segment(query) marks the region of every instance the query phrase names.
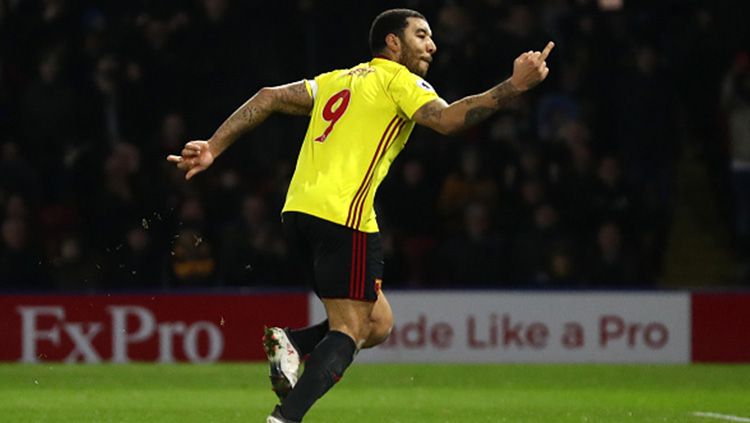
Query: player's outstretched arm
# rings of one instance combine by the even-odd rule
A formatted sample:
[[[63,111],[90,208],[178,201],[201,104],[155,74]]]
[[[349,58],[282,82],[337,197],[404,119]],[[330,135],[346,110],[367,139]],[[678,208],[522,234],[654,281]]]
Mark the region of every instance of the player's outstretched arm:
[[[546,58],[554,47],[554,43],[550,41],[543,51],[530,51],[522,54],[514,60],[512,76],[494,87],[480,94],[465,97],[448,105],[443,99],[434,100],[424,105],[414,114],[413,118],[417,123],[431,128],[442,134],[451,134],[459,132],[484,120],[492,114],[504,107],[515,97],[537,85],[546,78],[549,72],[546,62]]]
[[[186,179],[190,179],[196,174],[210,167],[214,160],[236,140],[242,135],[258,126],[275,112],[298,115],[309,115],[313,106],[313,100],[306,88],[304,81],[301,81],[280,86],[263,88],[230,115],[215,132],[209,140],[196,140],[187,142],[180,155],[168,155],[167,160],[175,164],[180,169],[186,171]]]

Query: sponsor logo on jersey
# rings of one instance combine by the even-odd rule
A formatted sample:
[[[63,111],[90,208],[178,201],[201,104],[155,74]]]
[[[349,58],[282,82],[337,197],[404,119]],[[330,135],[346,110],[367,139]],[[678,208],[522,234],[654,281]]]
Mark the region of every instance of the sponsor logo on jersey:
[[[427,91],[435,91],[434,89],[429,83],[422,79],[418,79],[417,81],[417,85],[421,88]]]

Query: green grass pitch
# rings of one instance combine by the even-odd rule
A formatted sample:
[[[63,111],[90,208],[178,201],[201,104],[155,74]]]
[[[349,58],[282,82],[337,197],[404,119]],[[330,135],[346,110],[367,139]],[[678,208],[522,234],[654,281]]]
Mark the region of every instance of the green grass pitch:
[[[515,422],[693,422],[749,421],[750,415],[750,366],[728,365],[389,365],[354,364],[338,385],[316,404],[304,421],[312,423]],[[122,365],[66,365],[55,363],[34,365],[0,364],[0,422],[263,422],[276,401],[267,381],[267,367],[262,364],[174,365],[135,364]],[[715,413],[736,418],[697,416],[695,412]]]

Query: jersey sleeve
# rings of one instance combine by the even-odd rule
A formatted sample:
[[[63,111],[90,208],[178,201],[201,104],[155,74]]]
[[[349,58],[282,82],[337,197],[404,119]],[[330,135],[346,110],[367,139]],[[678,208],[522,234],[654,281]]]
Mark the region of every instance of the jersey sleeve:
[[[416,111],[425,104],[431,101],[439,98],[433,87],[422,78],[406,70],[402,70],[395,75],[388,88],[392,98],[403,113],[410,119],[411,119]]]
[[[322,73],[314,77],[314,79],[304,79],[306,89],[313,99],[314,104],[316,102],[318,93],[321,86],[323,86],[326,82],[329,79],[337,72],[335,71],[328,72]]]
[[[310,79],[305,79],[304,81],[305,87],[307,91],[311,98],[315,101],[317,94],[318,83],[315,79],[309,80]]]

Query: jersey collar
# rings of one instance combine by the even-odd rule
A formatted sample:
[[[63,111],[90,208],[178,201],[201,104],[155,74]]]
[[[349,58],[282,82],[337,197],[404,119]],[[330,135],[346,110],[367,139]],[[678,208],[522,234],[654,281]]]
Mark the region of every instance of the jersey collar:
[[[405,68],[405,66],[399,63],[387,58],[379,55],[374,57],[373,58],[370,62],[371,65],[379,65],[396,66]]]

